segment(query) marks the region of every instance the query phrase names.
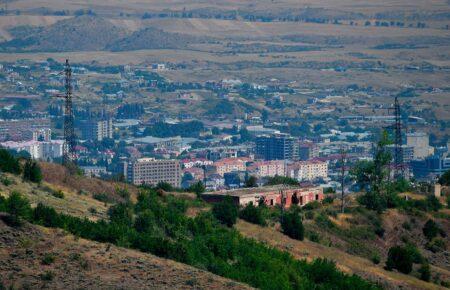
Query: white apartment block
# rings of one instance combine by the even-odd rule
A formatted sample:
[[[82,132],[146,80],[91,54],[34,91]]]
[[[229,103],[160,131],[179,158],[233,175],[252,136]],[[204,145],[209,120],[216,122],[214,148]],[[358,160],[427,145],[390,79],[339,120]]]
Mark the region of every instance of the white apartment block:
[[[61,157],[63,153],[63,147],[64,141],[62,140],[47,141],[49,142],[41,141],[33,141],[19,142],[9,141],[1,143],[0,142],[0,146],[17,151],[17,152],[24,151],[28,152],[33,159],[46,160],[50,160],[56,158]]]
[[[328,163],[322,161],[313,160],[309,161],[301,161],[292,163],[287,166],[287,176],[295,179],[299,181],[306,181],[313,180],[317,178],[324,178],[328,177]]]
[[[180,164],[179,160],[160,160],[152,158],[142,158],[132,162],[128,163],[126,167],[124,172],[126,176],[128,181],[136,185],[141,185],[145,184],[150,185],[155,185],[161,182],[166,182],[170,184],[175,187],[180,187],[181,181],[181,177],[182,173]]]

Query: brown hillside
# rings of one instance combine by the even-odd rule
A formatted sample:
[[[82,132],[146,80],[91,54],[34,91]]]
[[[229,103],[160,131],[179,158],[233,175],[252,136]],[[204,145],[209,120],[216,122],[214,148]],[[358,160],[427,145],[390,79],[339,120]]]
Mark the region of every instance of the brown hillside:
[[[26,224],[20,229],[10,227],[0,220],[0,276],[5,287],[12,286],[17,289],[154,289],[250,289],[250,287],[183,264],[115,246],[78,239],[59,230],[44,228]],[[42,261],[46,255],[54,257],[54,261],[45,266]]]
[[[395,272],[385,271],[381,265],[375,265],[369,260],[356,256],[348,254],[338,249],[311,242],[307,240],[301,241],[294,240],[286,236],[280,232],[270,227],[262,227],[252,224],[240,220],[237,224],[237,228],[243,235],[260,241],[277,248],[288,251],[297,259],[304,259],[311,260],[317,258],[326,258],[335,261],[339,269],[345,272],[356,274],[364,278],[381,284],[385,289],[445,289],[434,284],[422,281],[414,277]]]

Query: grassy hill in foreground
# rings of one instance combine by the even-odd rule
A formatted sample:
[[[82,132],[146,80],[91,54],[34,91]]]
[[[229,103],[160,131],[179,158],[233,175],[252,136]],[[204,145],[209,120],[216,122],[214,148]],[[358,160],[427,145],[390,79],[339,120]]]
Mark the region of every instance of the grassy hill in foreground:
[[[39,289],[43,288],[56,289],[196,289],[250,289],[250,287],[186,265],[136,251],[77,238],[61,230],[44,228],[25,223],[21,228],[12,228],[0,220],[0,276],[5,287],[12,286],[16,289]]]
[[[200,201],[191,199],[184,195],[179,196],[166,194],[160,190],[141,188],[136,201],[126,197],[126,202],[111,202],[106,218],[100,217],[91,220],[61,213],[73,211],[62,206],[57,212],[43,200],[33,207],[10,187],[21,187],[26,190],[25,184],[32,187],[38,186],[17,179],[5,183],[2,191],[7,191],[8,199],[0,198],[0,211],[6,211],[11,215],[4,215],[3,220],[9,225],[18,226],[17,232],[21,231],[20,223],[27,227],[27,222],[52,228],[59,228],[78,237],[104,243],[105,248],[110,244],[141,251],[143,255],[151,253],[163,258],[167,258],[238,281],[263,289],[328,289],[332,287],[336,289],[347,289],[351,286],[361,289],[379,289],[376,285],[370,283],[357,276],[344,274],[336,269],[334,263],[326,260],[316,260],[311,263],[295,259],[287,252],[280,251],[253,240],[245,238],[235,230],[220,224],[220,220],[208,211],[203,211],[190,218],[188,208],[201,205],[206,206]],[[43,193],[65,201],[67,196],[50,192]],[[33,197],[34,193],[26,192],[25,196]],[[42,279],[49,279],[48,274],[43,273]],[[18,277],[29,276],[25,271]],[[71,203],[67,201],[67,208],[72,207]],[[87,193],[85,198],[90,198],[91,193]],[[14,179],[6,174],[6,179]],[[27,261],[33,265],[36,261]],[[17,267],[18,273],[23,271]],[[13,254],[12,259],[18,257]]]

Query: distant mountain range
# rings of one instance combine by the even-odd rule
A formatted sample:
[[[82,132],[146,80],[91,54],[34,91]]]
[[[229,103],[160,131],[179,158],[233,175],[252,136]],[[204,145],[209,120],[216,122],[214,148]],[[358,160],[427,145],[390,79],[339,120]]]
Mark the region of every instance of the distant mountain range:
[[[175,33],[168,33],[156,28],[148,27],[142,29],[134,32],[129,32],[122,28],[114,25],[106,19],[101,17],[89,15],[84,15],[59,21],[54,24],[47,27],[39,27],[39,28],[27,26],[15,27],[11,30],[11,34],[15,37],[12,40],[0,43],[0,51],[9,52],[34,52],[87,51],[106,50],[119,51],[145,49],[160,49],[164,48],[179,49],[186,48],[188,44],[203,41],[197,37]]]

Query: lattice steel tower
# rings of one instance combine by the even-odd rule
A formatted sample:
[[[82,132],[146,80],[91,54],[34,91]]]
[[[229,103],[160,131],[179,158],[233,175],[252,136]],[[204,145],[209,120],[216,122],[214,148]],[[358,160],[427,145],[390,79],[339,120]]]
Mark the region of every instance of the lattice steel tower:
[[[64,98],[65,98],[64,124],[64,134],[63,157],[63,165],[67,166],[67,165],[76,163],[76,156],[75,151],[76,139],[74,131],[74,119],[72,103],[72,70],[69,63],[69,59],[66,59],[64,73],[65,71],[65,90],[66,90]]]
[[[394,174],[395,178],[404,178],[405,176],[403,160],[402,134],[401,113],[400,109],[400,105],[397,97],[395,97],[394,107],[395,121],[394,128],[395,142],[394,171],[395,169]]]

